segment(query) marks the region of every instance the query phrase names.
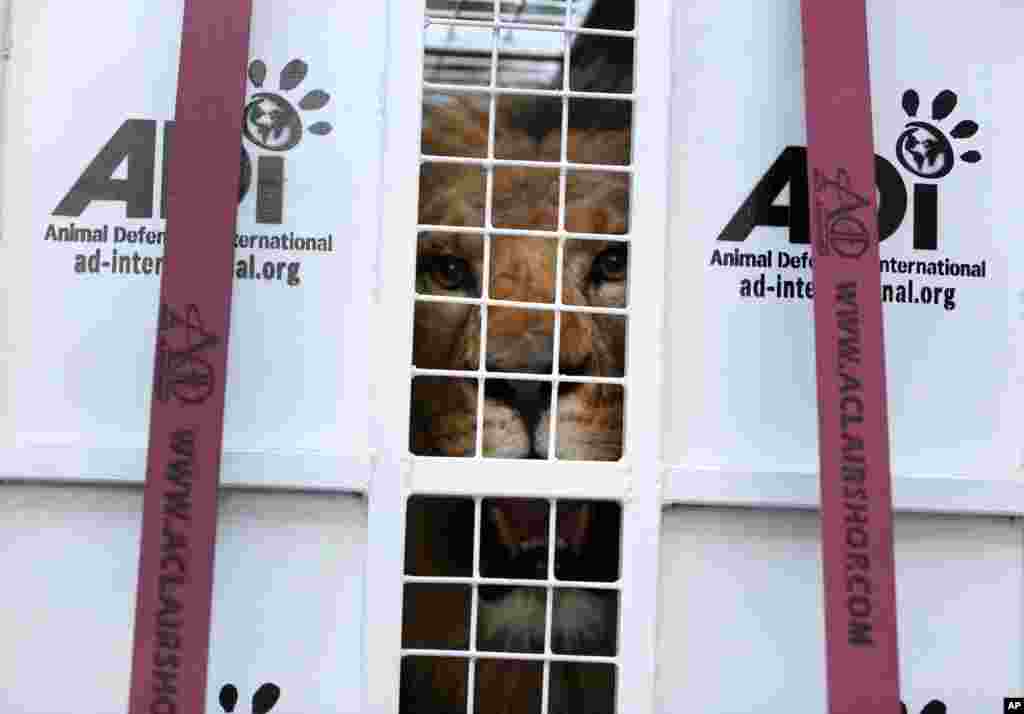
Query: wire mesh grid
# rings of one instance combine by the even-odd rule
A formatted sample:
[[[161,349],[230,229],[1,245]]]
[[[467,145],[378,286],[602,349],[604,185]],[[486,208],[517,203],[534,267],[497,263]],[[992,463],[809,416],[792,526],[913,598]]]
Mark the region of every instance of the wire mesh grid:
[[[636,31],[584,27],[583,22],[591,11],[592,1],[427,0],[423,73],[424,106],[462,96],[476,101],[487,118],[483,150],[446,155],[420,150],[420,167],[454,167],[481,172],[483,203],[480,225],[419,220],[416,234],[472,238],[482,244],[478,295],[431,294],[417,289],[415,305],[462,305],[478,310],[479,340],[476,364],[468,369],[438,368],[412,364],[411,378],[471,379],[476,386],[472,458],[484,460],[485,385],[490,379],[550,384],[543,457],[558,462],[559,385],[608,385],[620,389],[623,406],[628,390],[629,371],[617,375],[562,373],[563,315],[590,315],[627,321],[630,307],[579,303],[564,298],[567,244],[574,241],[627,246],[631,239],[628,221],[621,232],[582,228],[569,220],[569,192],[571,179],[590,171],[632,182],[634,170],[628,159],[621,163],[582,160],[570,149],[570,114],[573,100],[597,100],[633,104],[632,83],[626,91],[590,91],[574,86],[571,63],[575,39],[581,36],[618,38],[635,43]],[[539,667],[539,712],[565,711],[567,673],[571,667],[606,667],[592,691],[610,682],[610,693],[594,707],[577,699],[586,687],[579,683],[572,710],[614,711],[620,658],[618,646],[621,617],[617,607],[621,595],[620,532],[615,530],[615,577],[592,579],[593,572],[583,570],[578,578],[555,572],[566,542],[557,535],[546,537],[544,572],[536,577],[514,577],[485,571],[485,555],[480,551],[488,497],[465,495],[472,504],[472,534],[461,532],[454,537],[472,542],[472,566],[465,574],[404,572],[403,585],[407,597],[418,588],[452,588],[453,598],[465,597],[466,621],[455,626],[467,636],[454,648],[450,642],[408,642],[403,634],[402,663],[427,658],[443,670],[442,662],[465,664],[464,697],[455,710],[475,713],[480,688],[494,681],[489,664],[521,664]],[[512,309],[546,314],[553,321],[550,365],[542,371],[496,370],[488,365],[489,324],[495,311]],[[491,294],[494,243],[503,239],[549,242],[554,248],[554,290],[549,302],[500,298]],[[511,99],[560,102],[557,151],[541,160],[502,157],[497,151],[499,103]],[[557,208],[549,226],[512,227],[495,220],[497,173],[506,170],[543,171],[556,178]],[[534,650],[486,645],[481,632],[491,611],[480,595],[497,588],[530,593],[543,600],[543,639]],[[560,645],[565,615],[574,599],[594,596],[593,602],[615,603],[604,625],[613,643],[606,651]],[[407,554],[443,524],[436,521],[425,527],[405,529]],[[569,501],[542,497],[551,531],[560,529],[559,512]],[[403,633],[411,623],[403,621]]]
[[[491,0],[427,0],[427,20],[433,24],[434,32],[427,31],[425,77],[427,83],[444,84],[448,78],[457,78],[459,83],[488,84],[491,64],[490,37],[482,36],[476,41],[472,33],[460,32],[458,22],[479,23],[492,28],[495,16],[520,28],[527,26],[562,27],[567,16],[574,25],[589,12],[593,0],[515,0],[496,4]],[[504,78],[517,86],[546,86],[561,68],[563,56],[558,35],[551,35],[537,46],[523,47],[521,40],[522,32],[499,32],[498,42],[503,61],[499,71],[499,86]]]
[[[474,370],[437,369],[413,365],[412,377],[445,377],[474,379],[477,386],[474,458],[484,458],[485,388],[487,378],[550,383],[546,459],[558,460],[557,421],[560,384],[602,384],[619,386],[624,401],[629,371],[620,376],[589,376],[561,373],[560,362],[563,313],[628,317],[629,307],[565,303],[563,299],[564,270],[567,241],[599,241],[628,244],[631,239],[628,229],[621,233],[574,231],[567,226],[567,177],[596,171],[631,179],[634,171],[630,164],[596,163],[569,160],[570,100],[600,100],[633,104],[632,91],[610,92],[573,90],[570,69],[574,37],[584,34],[599,37],[627,38],[635,42],[636,30],[595,29],[580,25],[592,7],[592,1],[504,2],[500,0],[434,0],[427,5],[424,77],[424,104],[433,97],[470,96],[487,106],[486,152],[484,156],[420,154],[421,166],[453,166],[478,167],[483,174],[485,199],[481,225],[452,225],[440,222],[418,223],[418,234],[450,234],[479,236],[483,243],[480,297],[417,293],[417,304],[442,303],[476,306],[480,314],[479,361]],[[491,372],[487,366],[489,317],[492,309],[515,309],[550,312],[554,321],[551,369],[542,374],[518,371]],[[556,241],[554,301],[546,303],[501,299],[490,295],[493,240],[495,236]],[[496,130],[499,98],[556,99],[561,103],[558,158],[549,160],[496,157]],[[495,173],[504,169],[534,169],[558,171],[557,219],[555,225],[539,229],[494,224]],[[500,76],[506,47],[523,31],[542,36],[558,52],[510,53],[516,59],[537,63],[554,62],[553,70],[545,73],[533,68],[529,86],[512,86]],[[470,68],[452,64],[444,72],[428,58],[450,59],[469,52],[480,61]],[[455,31],[470,29],[478,32],[468,45],[461,39],[459,49],[453,49]],[[439,81],[457,72],[458,81]],[[489,46],[482,48],[484,35]]]
[[[614,711],[616,673],[620,663],[620,654],[616,643],[607,652],[582,654],[570,652],[564,640],[555,637],[556,619],[560,613],[558,598],[564,594],[588,591],[617,596],[621,589],[621,576],[618,570],[618,553],[615,554],[615,576],[599,581],[569,579],[557,573],[558,554],[555,547],[565,548],[565,538],[560,525],[552,527],[556,536],[546,538],[543,576],[534,578],[521,578],[485,576],[481,545],[487,499],[478,496],[472,499],[473,508],[472,569],[467,576],[430,576],[407,573],[403,577],[404,587],[440,585],[469,587],[468,628],[464,640],[457,647],[403,646],[401,653],[402,658],[427,658],[455,660],[465,663],[466,713],[472,714],[476,711],[478,667],[480,662],[535,663],[539,666],[539,712],[563,711],[558,706],[564,706],[564,682],[555,687],[552,682],[552,667],[595,666],[605,668],[609,676],[600,682],[606,687],[594,699],[590,711]],[[543,644],[531,651],[519,646],[509,651],[485,642],[481,625],[481,588],[544,589]],[[559,523],[559,510],[567,502],[545,499],[548,525]],[[620,618],[614,617],[612,642],[619,642]],[[552,697],[560,699],[560,704],[556,705]]]

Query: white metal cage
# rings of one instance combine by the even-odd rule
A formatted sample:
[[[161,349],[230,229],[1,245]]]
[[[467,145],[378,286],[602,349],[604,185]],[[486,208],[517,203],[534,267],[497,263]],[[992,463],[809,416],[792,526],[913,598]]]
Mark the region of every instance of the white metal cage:
[[[285,704],[309,711],[398,713],[403,658],[455,658],[466,664],[466,711],[483,713],[472,694],[483,664],[519,660],[539,671],[541,710],[553,705],[552,672],[567,663],[615,668],[615,712],[822,710],[824,695],[816,475],[807,469],[727,470],[677,463],[675,444],[700,412],[678,399],[717,366],[687,352],[688,340],[700,332],[702,285],[688,279],[705,267],[679,214],[702,209],[701,175],[679,168],[717,127],[689,116],[693,92],[720,104],[724,127],[763,122],[769,132],[781,125],[753,90],[760,69],[736,61],[747,82],[715,93],[718,73],[702,65],[707,37],[777,43],[784,107],[799,102],[799,61],[785,28],[797,27],[797,2],[749,4],[727,29],[718,28],[722,3],[640,0],[631,30],[585,26],[593,4],[587,0],[419,0],[357,10],[332,0],[317,4],[332,31],[353,39],[330,92],[350,92],[350,133],[339,143],[356,187],[345,220],[377,252],[371,269],[358,253],[352,272],[373,274],[352,300],[371,318],[342,336],[371,357],[356,379],[370,396],[352,422],[368,422],[368,437],[334,453],[315,446],[226,449],[208,704],[214,711],[216,686],[229,677],[253,686],[284,671]],[[0,442],[4,498],[0,513],[1,566],[19,580],[0,624],[8,636],[12,678],[0,690],[4,711],[49,712],[77,706],[116,712],[127,673],[139,497],[145,450],[128,439],[91,448],[42,443],[20,451]],[[895,475],[894,491],[904,685],[911,711],[919,711],[925,694],[969,706],[1020,693],[1024,651],[1015,635],[1022,627],[1024,587],[1024,493],[1017,472]],[[508,459],[485,454],[483,426],[475,426],[472,454],[460,458],[412,453],[410,446],[411,383],[418,378],[473,380],[479,422],[488,410],[484,385],[490,378],[551,384],[549,413],[554,413],[560,385],[603,384],[622,388],[624,415],[621,458],[607,462],[559,458],[557,419],[548,419],[544,458]],[[553,533],[563,504],[598,501],[619,508],[618,567],[615,579],[577,580],[557,576],[557,537],[547,538],[544,573],[528,578],[487,575],[482,566],[481,541],[489,502],[510,497],[543,503]],[[563,258],[572,241],[623,243],[629,246],[628,298],[622,308],[566,302],[556,288],[549,303],[495,298],[488,289],[494,243],[503,238],[554,244],[557,283],[563,281]],[[13,60],[6,63],[5,160],[30,162],[58,134],[32,131],[31,80],[50,61],[61,80],[53,94],[72,97],[78,58],[33,52],[31,32],[57,13],[13,0]],[[457,499],[469,505],[470,566],[467,571],[424,574],[407,568],[410,505],[426,499]],[[471,369],[443,369],[413,364],[414,321],[417,304],[461,305],[480,310],[480,362]],[[498,309],[549,314],[555,324],[549,372],[496,371],[486,365],[488,321]],[[627,320],[626,372],[615,376],[565,373],[559,369],[561,322],[576,313]],[[416,291],[418,234],[469,235],[483,246],[481,290],[474,297]],[[482,589],[524,587],[542,593],[542,644],[528,651],[499,651],[478,641]],[[615,650],[608,654],[569,654],[556,646],[555,614],[560,593],[582,590],[615,593]],[[478,170],[486,199],[478,226],[419,221],[419,182],[424,165]],[[629,219],[624,233],[570,231],[566,207],[569,181],[579,171],[623,178],[629,185]],[[620,163],[575,161],[568,141],[573,102],[604,102],[629,109],[630,160]],[[429,586],[464,596],[467,636],[459,647],[403,642],[404,593]],[[493,217],[495,176],[510,169],[555,175],[557,212],[545,228],[504,227]],[[482,149],[471,155],[423,153],[424,105],[474,98],[487,120]],[[496,117],[508,101],[555,107],[557,150],[544,160],[502,156]],[[632,87],[601,87],[572,76],[573,51],[580,39],[615,39],[633,45]],[[102,61],[122,69],[150,48],[127,11],[109,19]],[[30,191],[5,167],[1,242],[22,230]],[[991,1],[956,19],[976,38],[1019,11]],[[1004,129],[993,196],[1011,205],[1015,143]],[[955,54],[965,77],[994,75],[1009,87],[1020,72],[1017,55],[980,67]],[[280,34],[291,9],[257,2],[259,41]],[[32,262],[28,244],[16,244],[2,273],[11,286]],[[103,645],[83,659],[80,649],[55,647],[71,630]],[[904,19],[926,3],[914,1],[904,9],[872,3],[871,12]],[[94,11],[63,0],[55,6],[83,26]],[[111,79],[110,95],[141,93],[145,77],[124,86]],[[300,47],[323,22],[319,13],[302,27]],[[141,3],[118,0],[118,6],[149,18]],[[356,62],[373,53],[373,72],[359,73]],[[63,670],[67,687],[52,687],[53,666]],[[28,314],[12,311],[11,336],[15,333]],[[725,56],[722,42],[709,53],[708,66]],[[68,118],[57,113],[44,128],[63,127]],[[72,27],[59,37],[63,46],[75,46]],[[288,178],[318,196],[295,170]],[[71,109],[87,112],[82,93]],[[1020,269],[1007,249],[1008,272]],[[894,33],[874,45],[897,45]],[[354,408],[339,398],[338,413]]]

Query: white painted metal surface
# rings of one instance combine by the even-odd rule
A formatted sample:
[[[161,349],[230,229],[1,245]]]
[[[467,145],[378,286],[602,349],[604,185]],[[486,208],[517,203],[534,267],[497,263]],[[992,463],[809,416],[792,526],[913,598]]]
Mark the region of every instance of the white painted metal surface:
[[[885,285],[942,286],[950,302],[925,304],[924,293],[884,304],[893,477],[938,477],[1021,483],[1021,395],[1018,381],[1021,277],[1020,220],[1006,191],[1023,153],[1010,119],[1019,112],[1015,93],[1002,84],[1020,62],[1016,27],[1024,16],[1021,6],[990,0],[973,3],[968,11],[951,15],[925,0],[868,2],[872,102],[878,162],[890,167],[882,198],[892,208],[902,190],[906,205],[893,232],[881,245],[882,259],[913,266],[913,273],[882,271]],[[732,220],[766,213],[744,203],[786,148],[805,144],[799,2],[744,3],[745,11],[714,0],[695,0],[676,5],[673,55],[673,139],[669,300],[674,318],[668,334],[672,411],[666,422],[669,464],[693,471],[718,470],[723,478],[750,473],[816,473],[817,427],[810,298],[772,292],[779,282],[810,279],[809,267],[793,267],[788,259],[809,252],[809,245],[789,242],[798,236],[792,227],[759,224],[747,230],[726,230]],[[923,177],[906,169],[914,163],[896,149],[902,132],[916,120],[948,133],[956,158],[947,176]],[[985,265],[985,277],[957,277],[917,272],[944,263]],[[771,266],[714,264],[716,249],[724,254],[771,255]],[[780,195],[761,196],[783,211],[790,204],[789,162],[782,162]],[[762,295],[741,293],[743,279],[752,284],[764,276],[767,289]],[[917,195],[936,195],[935,233],[930,233],[927,202]],[[919,102],[911,117],[902,97],[913,89]],[[919,232],[934,238],[935,247],[917,246]]]
[[[281,712],[397,712],[406,498],[419,493],[612,499],[624,503],[619,698],[620,713],[824,711],[820,564],[816,515],[779,509],[814,509],[817,502],[817,477],[807,469],[701,469],[678,458],[687,435],[679,418],[701,420],[679,379],[685,373],[698,382],[709,368],[692,349],[701,318],[688,309],[705,299],[698,285],[681,280],[669,255],[692,237],[667,230],[669,215],[681,202],[703,209],[700,191],[714,189],[680,170],[703,135],[686,130],[686,90],[694,80],[665,59],[690,50],[678,44],[689,13],[718,7],[702,0],[684,7],[664,0],[641,0],[638,19],[633,164],[632,219],[627,395],[626,456],[616,464],[413,457],[408,454],[409,388],[424,35],[424,2],[387,2],[371,33],[336,20],[329,28],[338,36],[358,35],[363,59],[337,70],[359,75],[360,95],[332,94],[345,111],[334,120],[354,154],[351,224],[378,237],[375,257],[366,263],[369,322],[368,446],[342,457],[315,449],[236,448],[227,451],[216,574],[208,711],[218,711],[216,692],[223,682],[238,685],[243,711],[255,686],[269,680],[282,686]],[[139,443],[80,451],[53,444],[18,450],[0,440],[0,478],[63,482],[55,485],[0,483],[0,568],[9,582],[0,601],[0,711],[122,713],[126,700],[141,498],[137,486],[111,488],[109,482],[138,484],[145,455]],[[969,481],[941,472],[894,480],[896,510],[946,516],[899,515],[896,534],[904,692],[913,713],[935,696],[956,712],[994,711],[1001,696],[1024,694],[1024,573],[1024,535],[1018,522],[993,516],[1024,513],[1020,473],[974,474]],[[1024,157],[1004,129],[991,199],[993,206],[1016,205],[1016,170]],[[1016,82],[1021,60],[1005,56],[992,70],[994,87]],[[21,279],[9,263],[0,272],[9,295]],[[7,175],[0,202],[25,200]],[[994,96],[991,106],[1010,116],[1017,102]],[[1022,264],[1011,261],[1007,270],[1019,291]],[[797,25],[790,2],[775,22]],[[0,429],[13,430],[11,410],[2,410]],[[744,508],[667,508],[675,503]],[[280,6],[272,17],[283,24],[292,9]],[[19,347],[13,341],[0,346],[7,358]],[[766,111],[757,126],[772,128],[772,114]],[[1021,309],[1010,294],[1006,313]],[[569,168],[565,156],[548,167]],[[27,327],[13,322],[3,336]],[[68,485],[74,479],[109,485]],[[356,407],[340,399],[339,413]]]
[[[13,42],[2,122],[16,140],[8,144],[3,166],[4,233],[17,238],[0,243],[0,280],[8,294],[0,306],[0,385],[6,405],[0,426],[0,477],[141,483],[145,458],[159,275],[112,270],[126,255],[152,261],[161,256],[163,244],[128,242],[127,231],[161,231],[163,144],[173,116],[182,4],[109,0],[102,9],[70,0],[43,3],[13,0]],[[288,103],[303,123],[300,143],[282,152],[241,137],[256,187],[262,161],[280,161],[283,177],[280,223],[259,222],[254,187],[240,201],[236,259],[260,267],[260,279],[242,278],[236,262],[225,417],[224,484],[348,490],[365,487],[369,472],[367,309],[370,300],[380,207],[381,80],[386,64],[384,19],[377,8],[330,0],[307,1],[301,14],[278,2],[255,1],[250,59],[264,63],[265,77],[246,79],[247,99]],[[84,207],[58,209],[64,196],[128,119],[149,127],[129,135],[131,150],[113,171],[113,180],[125,180],[132,165],[132,195],[153,196],[149,216],[131,215],[124,200],[92,200]],[[329,249],[280,249],[273,242],[252,246],[250,236],[283,236],[330,238]],[[88,243],[48,240],[48,230],[106,229],[107,242]],[[266,279],[266,264],[296,267],[295,279]],[[93,255],[95,272],[76,272],[78,256]],[[286,67],[305,68],[297,85],[281,78]]]
[[[363,678],[362,578],[366,553],[366,503],[360,497],[324,494],[223,492],[220,503],[210,652],[208,712],[220,711],[215,699],[222,684],[233,683],[241,692],[243,712],[248,710],[248,698],[263,681],[282,687],[281,712],[361,712]],[[0,710],[12,714],[48,714],[73,711],[94,714],[122,714],[127,707],[142,491],[134,487],[51,486],[2,484],[0,496],[0,569],[5,573],[0,622],[4,634],[0,654],[4,674],[0,686]]]
[[[665,512],[662,529],[657,712],[667,714],[690,711],[724,714],[764,712],[825,712],[824,638],[819,525],[817,515],[805,512],[673,507]],[[901,685],[901,694],[911,712],[917,712],[932,699],[944,700],[951,712],[1001,711],[1003,696],[1020,696],[1024,688],[1024,646],[1019,635],[1024,627],[1024,550],[1024,531],[1019,520],[999,518],[897,515],[895,533]]]

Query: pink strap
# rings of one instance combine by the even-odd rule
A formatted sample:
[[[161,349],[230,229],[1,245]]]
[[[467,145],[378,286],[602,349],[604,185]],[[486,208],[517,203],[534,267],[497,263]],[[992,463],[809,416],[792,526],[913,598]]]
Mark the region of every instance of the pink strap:
[[[865,0],[802,0],[809,172],[810,220],[814,258],[814,313],[817,366],[828,699],[830,714],[896,714],[900,711],[890,477],[879,260]]]
[[[215,538],[233,260],[240,173],[239,157],[252,0],[185,0],[173,152],[169,156],[167,242],[162,280],[142,526],[129,714],[200,714],[205,708]]]

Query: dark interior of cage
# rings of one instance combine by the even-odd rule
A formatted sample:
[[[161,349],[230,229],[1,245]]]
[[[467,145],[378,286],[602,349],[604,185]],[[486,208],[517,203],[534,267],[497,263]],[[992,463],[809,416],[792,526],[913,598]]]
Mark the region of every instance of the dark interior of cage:
[[[600,93],[630,93],[634,87],[634,42],[624,38],[604,35],[576,34],[571,39],[569,87],[574,91]],[[461,84],[488,85],[490,77],[492,57],[489,49],[455,47],[427,47],[424,80],[431,83],[446,83],[453,80]],[[546,52],[504,52],[501,57],[507,61],[498,70],[503,73],[517,73],[517,85],[556,90],[564,87],[563,53],[557,50]],[[580,102],[579,109],[569,114],[568,129],[628,130],[631,122],[631,108],[628,102],[593,102]],[[514,125],[539,140],[560,127],[562,106],[561,97],[530,97],[511,117]],[[586,10],[583,28],[596,30],[627,31],[634,29],[635,0],[595,0]],[[562,3],[542,4],[521,0],[509,4],[508,19],[524,22],[525,26],[559,21]],[[495,4],[489,0],[430,0],[427,5],[428,15],[435,12],[461,18],[486,17]]]

